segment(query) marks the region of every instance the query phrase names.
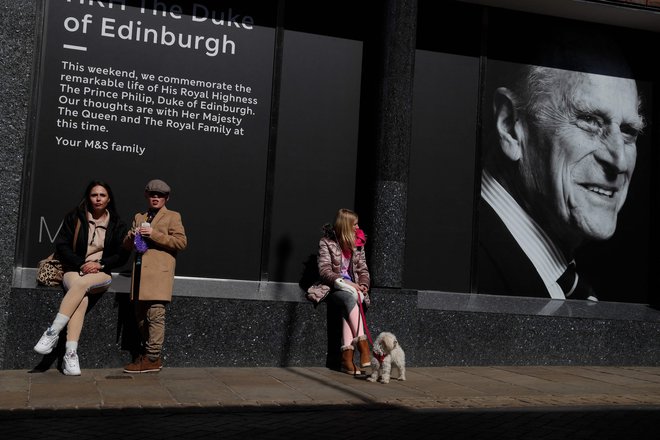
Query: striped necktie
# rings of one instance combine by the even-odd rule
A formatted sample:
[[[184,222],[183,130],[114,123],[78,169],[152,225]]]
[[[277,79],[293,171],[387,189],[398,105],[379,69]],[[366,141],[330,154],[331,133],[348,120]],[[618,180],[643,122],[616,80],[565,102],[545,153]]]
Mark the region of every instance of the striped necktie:
[[[571,296],[576,289],[578,282],[578,275],[576,271],[576,266],[575,261],[571,261],[564,273],[560,276],[557,282],[562,289],[566,297],[567,298]]]
[[[566,298],[574,299],[587,300],[595,302],[599,302],[596,294],[588,281],[582,277],[579,276],[576,270],[576,265],[575,261],[572,261],[557,282],[565,293]]]

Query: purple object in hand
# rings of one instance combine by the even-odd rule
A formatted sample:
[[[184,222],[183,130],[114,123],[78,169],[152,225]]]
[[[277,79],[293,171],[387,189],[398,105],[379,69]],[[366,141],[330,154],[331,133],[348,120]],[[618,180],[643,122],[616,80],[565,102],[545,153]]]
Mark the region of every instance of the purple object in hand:
[[[138,253],[144,253],[148,250],[148,246],[146,242],[140,233],[136,233],[134,239],[134,244],[135,248]]]

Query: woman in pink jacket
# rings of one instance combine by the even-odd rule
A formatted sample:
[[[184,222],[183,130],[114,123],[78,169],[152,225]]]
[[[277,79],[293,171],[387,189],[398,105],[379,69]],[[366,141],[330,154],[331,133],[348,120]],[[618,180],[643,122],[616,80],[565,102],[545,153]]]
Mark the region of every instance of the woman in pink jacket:
[[[351,375],[361,374],[360,369],[356,367],[353,361],[355,347],[360,351],[360,368],[370,366],[370,352],[358,303],[358,298],[369,305],[370,276],[364,252],[365,235],[358,225],[358,215],[349,209],[339,209],[333,225],[326,224],[323,229],[323,236],[320,241],[317,261],[321,281],[310,289],[308,298],[317,303],[327,298],[342,309],[342,351],[341,371]]]

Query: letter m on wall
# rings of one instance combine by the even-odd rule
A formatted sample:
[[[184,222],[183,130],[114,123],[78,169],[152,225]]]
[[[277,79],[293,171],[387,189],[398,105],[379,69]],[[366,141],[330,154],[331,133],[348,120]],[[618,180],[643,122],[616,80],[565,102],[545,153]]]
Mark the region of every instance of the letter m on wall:
[[[50,243],[53,243],[57,237],[60,231],[64,221],[61,221],[54,235],[51,235],[50,230],[46,221],[45,217],[41,216],[40,219],[39,234],[39,238],[38,242],[41,243],[43,242],[43,234],[45,230],[47,236]]]

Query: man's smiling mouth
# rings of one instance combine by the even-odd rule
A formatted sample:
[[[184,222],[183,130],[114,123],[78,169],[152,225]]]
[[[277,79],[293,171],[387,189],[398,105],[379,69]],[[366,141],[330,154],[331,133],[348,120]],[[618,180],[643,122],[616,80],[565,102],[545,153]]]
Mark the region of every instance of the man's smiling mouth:
[[[616,191],[608,189],[593,185],[585,185],[584,187],[588,190],[597,194],[611,198],[613,197]]]

